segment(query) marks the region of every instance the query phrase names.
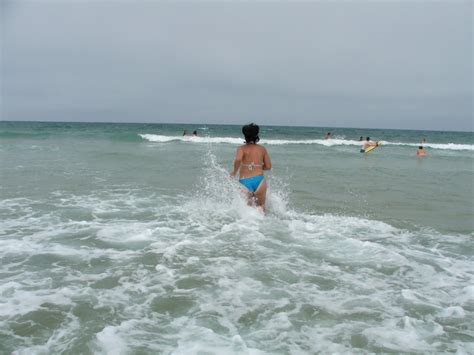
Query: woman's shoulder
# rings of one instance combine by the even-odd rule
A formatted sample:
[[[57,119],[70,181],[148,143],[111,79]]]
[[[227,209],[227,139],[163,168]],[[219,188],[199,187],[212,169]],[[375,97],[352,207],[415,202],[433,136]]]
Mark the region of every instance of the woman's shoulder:
[[[266,149],[263,145],[257,144],[255,145],[257,146],[259,150],[264,151],[266,151]]]

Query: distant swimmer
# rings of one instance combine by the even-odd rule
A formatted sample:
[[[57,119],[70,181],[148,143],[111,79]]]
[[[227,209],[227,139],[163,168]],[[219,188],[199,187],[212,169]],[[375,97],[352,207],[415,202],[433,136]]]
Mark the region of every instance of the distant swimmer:
[[[245,188],[249,204],[254,204],[264,212],[265,208],[267,185],[263,173],[264,170],[270,170],[272,166],[271,160],[267,151],[264,147],[258,144],[259,138],[259,126],[253,123],[242,126],[242,132],[245,138],[245,144],[239,147],[236,152],[233,171],[229,174],[234,177],[240,170],[240,177],[239,181]]]
[[[419,146],[417,150],[417,156],[426,156],[426,151],[423,146]]]
[[[362,148],[360,151],[362,153],[364,153],[365,152],[367,148],[374,146],[378,146],[378,142],[374,141],[371,140],[370,137],[366,137],[366,139],[363,143]]]
[[[192,136],[197,136],[197,132],[195,129],[192,134],[189,134],[187,130],[184,130],[183,134],[181,135],[185,136],[189,136],[187,137]]]
[[[359,141],[363,142],[361,141],[363,141],[363,136],[360,136]]]
[[[422,144],[426,144],[427,142],[426,138],[423,138],[421,142]]]
[[[332,136],[331,132],[328,132],[325,137],[325,139],[331,139],[332,137]]]

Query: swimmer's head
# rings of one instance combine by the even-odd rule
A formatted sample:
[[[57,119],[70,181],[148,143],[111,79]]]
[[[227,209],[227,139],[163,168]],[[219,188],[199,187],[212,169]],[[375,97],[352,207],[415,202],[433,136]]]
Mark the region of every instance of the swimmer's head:
[[[245,138],[246,143],[257,143],[259,140],[259,135],[258,137],[259,131],[259,126],[253,123],[252,123],[242,127],[242,132]]]
[[[423,149],[423,146],[419,146],[418,150],[419,149]]]
[[[366,140],[369,141],[370,141],[370,137],[366,137]]]

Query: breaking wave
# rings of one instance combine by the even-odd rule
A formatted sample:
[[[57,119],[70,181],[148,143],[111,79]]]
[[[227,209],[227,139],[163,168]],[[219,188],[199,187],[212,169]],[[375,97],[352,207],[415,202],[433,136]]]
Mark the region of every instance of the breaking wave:
[[[211,143],[218,144],[222,143],[231,144],[243,144],[243,138],[227,137],[214,137],[206,136],[202,137],[196,136],[174,136],[151,134],[138,134],[141,138],[147,141],[161,143],[175,142],[179,141],[183,142],[200,143]],[[263,144],[274,145],[289,145],[293,144],[298,145],[318,145],[330,147],[333,146],[360,146],[361,142],[356,140],[334,139],[327,140],[321,139],[285,140],[287,139],[263,139],[259,142]],[[464,151],[474,151],[474,145],[468,144],[462,144],[448,143],[444,144],[438,143],[425,143],[423,146],[434,149]],[[384,141],[384,145],[417,147],[421,143],[397,142]]]

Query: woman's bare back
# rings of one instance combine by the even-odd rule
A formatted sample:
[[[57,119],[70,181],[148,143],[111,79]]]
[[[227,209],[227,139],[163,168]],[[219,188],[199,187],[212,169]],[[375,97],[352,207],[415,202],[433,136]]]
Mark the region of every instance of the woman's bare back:
[[[241,152],[240,178],[250,177],[263,174],[263,170],[267,170],[271,168],[271,163],[268,154],[266,150],[263,146],[256,144],[244,144],[239,149]]]

